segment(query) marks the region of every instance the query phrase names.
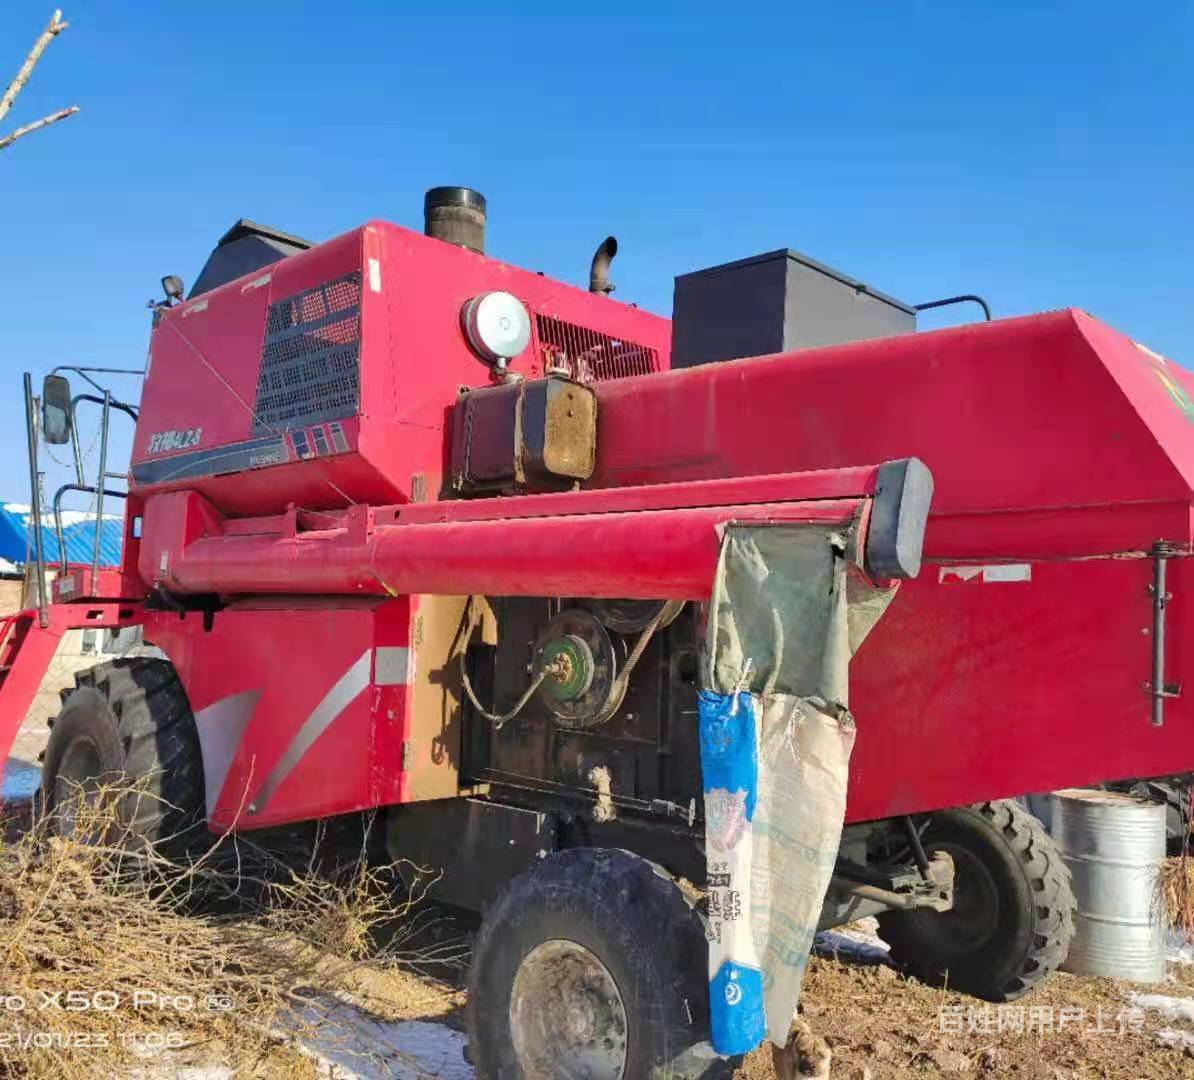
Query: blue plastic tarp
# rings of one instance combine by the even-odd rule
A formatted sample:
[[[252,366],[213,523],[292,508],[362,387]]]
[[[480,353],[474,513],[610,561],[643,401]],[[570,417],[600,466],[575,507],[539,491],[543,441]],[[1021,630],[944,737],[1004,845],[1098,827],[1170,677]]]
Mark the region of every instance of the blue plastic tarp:
[[[33,549],[32,516],[29,505],[15,502],[0,502],[0,559],[18,565],[31,561]],[[68,562],[88,564],[92,563],[96,524],[94,515],[76,511],[63,511],[63,537]],[[116,566],[120,563],[122,547],[123,521],[121,517],[105,515],[100,532],[100,563],[104,566]],[[55,562],[61,559],[51,515],[43,512],[43,549],[46,562]]]

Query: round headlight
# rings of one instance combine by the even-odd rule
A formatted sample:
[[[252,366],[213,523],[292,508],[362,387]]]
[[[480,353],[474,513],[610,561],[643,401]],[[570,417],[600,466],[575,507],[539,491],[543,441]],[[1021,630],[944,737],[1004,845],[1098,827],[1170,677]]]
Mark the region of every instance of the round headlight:
[[[488,363],[502,366],[508,360],[520,354],[529,344],[531,332],[530,320],[524,305],[512,294],[502,291],[493,291],[476,296],[465,303],[461,313],[462,325],[468,343],[481,359]]]

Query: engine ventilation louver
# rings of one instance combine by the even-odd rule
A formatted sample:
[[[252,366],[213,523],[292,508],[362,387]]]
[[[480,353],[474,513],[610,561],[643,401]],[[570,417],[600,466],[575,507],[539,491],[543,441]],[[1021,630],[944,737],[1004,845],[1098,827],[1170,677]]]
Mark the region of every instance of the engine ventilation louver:
[[[617,339],[591,329],[541,314],[535,314],[536,347],[545,372],[557,371],[583,384],[652,373],[660,370],[658,350],[623,339]]]
[[[355,272],[275,302],[268,309],[254,413],[254,434],[261,434],[301,427],[314,422],[342,419],[356,414],[359,406],[360,272]]]

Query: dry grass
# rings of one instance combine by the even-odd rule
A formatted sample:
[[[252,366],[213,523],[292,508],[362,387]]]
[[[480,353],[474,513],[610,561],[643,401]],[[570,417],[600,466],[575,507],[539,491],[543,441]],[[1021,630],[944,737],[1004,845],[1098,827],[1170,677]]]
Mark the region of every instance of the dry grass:
[[[0,843],[0,957],[4,978],[0,1002],[0,1075],[64,1078],[153,1074],[163,1065],[220,1063],[237,1068],[237,1076],[312,1075],[316,1067],[298,1047],[327,1014],[347,999],[361,1004],[360,966],[401,962],[448,963],[459,959],[460,945],[450,942],[430,951],[415,944],[433,915],[421,901],[429,880],[411,866],[374,867],[364,858],[362,845],[344,857],[283,858],[243,839],[225,838],[196,857],[174,862],[152,845],[128,844],[119,820],[131,793],[107,791],[77,806],[72,838],[59,837],[46,819],[16,839]],[[317,841],[310,852],[328,849]]]
[[[1168,924],[1190,939],[1194,941],[1194,858],[1188,850],[1179,855],[1168,859],[1163,863],[1158,876],[1158,902],[1165,914]]]

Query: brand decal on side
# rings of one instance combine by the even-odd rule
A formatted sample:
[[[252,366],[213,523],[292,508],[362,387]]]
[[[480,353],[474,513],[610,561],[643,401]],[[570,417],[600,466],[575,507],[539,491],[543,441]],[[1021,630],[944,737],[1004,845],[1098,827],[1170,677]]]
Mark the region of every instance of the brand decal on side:
[[[290,452],[281,434],[268,437],[201,449],[191,449],[167,457],[156,456],[133,465],[133,478],[140,485],[205,476],[223,475],[283,463],[290,460]],[[193,434],[194,441],[198,441],[202,431],[197,429]]]
[[[173,429],[154,433],[150,436],[147,453],[151,455],[177,450],[189,449],[198,445],[202,435],[202,428],[191,428],[178,430]]]
[[[250,468],[256,468],[285,463],[289,458],[284,444],[279,443],[270,449],[259,453],[249,454],[248,463]]]

